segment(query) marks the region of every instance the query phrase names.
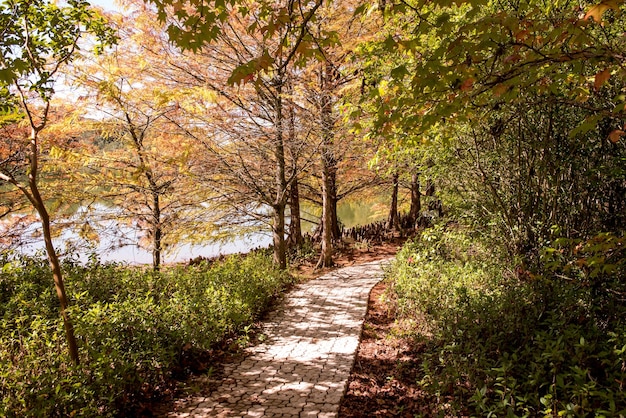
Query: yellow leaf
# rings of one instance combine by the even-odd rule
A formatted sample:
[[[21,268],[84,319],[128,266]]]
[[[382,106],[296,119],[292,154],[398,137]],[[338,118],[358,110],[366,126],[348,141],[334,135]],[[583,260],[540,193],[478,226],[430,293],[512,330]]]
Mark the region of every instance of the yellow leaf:
[[[585,15],[584,20],[587,20],[592,17],[594,21],[601,24],[603,14],[609,9],[618,10],[620,5],[625,0],[603,0],[598,4],[592,6]]]
[[[599,90],[604,83],[609,79],[611,75],[609,69],[605,69],[605,70],[599,72],[595,75],[594,84],[594,89]]]

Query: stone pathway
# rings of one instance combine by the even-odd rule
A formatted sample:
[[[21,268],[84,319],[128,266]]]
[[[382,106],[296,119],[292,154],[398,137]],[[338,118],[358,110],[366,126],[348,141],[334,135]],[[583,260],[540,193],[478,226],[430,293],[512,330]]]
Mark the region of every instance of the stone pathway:
[[[389,261],[383,260],[339,269],[321,277],[299,285],[287,295],[280,307],[270,315],[262,333],[268,337],[263,343],[247,349],[247,353],[239,363],[224,366],[226,377],[215,391],[208,396],[197,396],[191,397],[178,404],[175,411],[167,413],[166,417],[336,417],[341,399],[344,394],[359,342],[363,320],[366,313],[369,293],[373,287],[382,277],[381,265]]]

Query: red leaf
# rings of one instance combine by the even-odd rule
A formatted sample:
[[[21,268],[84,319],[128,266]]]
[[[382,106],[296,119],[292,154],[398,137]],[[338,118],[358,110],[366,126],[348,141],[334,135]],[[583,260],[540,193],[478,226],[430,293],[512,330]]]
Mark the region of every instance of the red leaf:
[[[626,134],[626,132],[622,130],[613,130],[609,135],[608,137],[611,142],[616,143],[618,142],[620,138]]]
[[[595,76],[594,85],[595,90],[599,90],[604,83],[609,79],[611,75],[609,69],[605,69],[605,70],[598,72]]]
[[[507,85],[503,84],[499,84],[493,88],[493,92],[495,97],[499,97],[505,93],[506,93],[509,87]]]
[[[520,55],[518,54],[513,54],[506,57],[503,62],[506,63],[512,63],[514,64],[518,62],[522,59]]]
[[[471,90],[475,81],[474,79],[470,77],[463,82],[460,87],[461,91],[467,91]]]

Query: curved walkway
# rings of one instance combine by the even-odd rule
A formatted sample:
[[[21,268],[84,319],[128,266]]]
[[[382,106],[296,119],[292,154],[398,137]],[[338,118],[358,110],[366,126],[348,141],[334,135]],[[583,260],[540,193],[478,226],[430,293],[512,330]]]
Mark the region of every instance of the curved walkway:
[[[339,269],[318,278],[299,285],[286,295],[285,301],[272,313],[264,326],[263,333],[268,338],[262,343],[249,349],[241,362],[225,366],[226,377],[218,388],[208,396],[194,396],[179,404],[176,411],[167,413],[166,417],[336,417],[341,399],[344,394],[359,342],[363,320],[366,313],[369,293],[373,287],[382,277],[381,265],[389,261],[383,260]]]

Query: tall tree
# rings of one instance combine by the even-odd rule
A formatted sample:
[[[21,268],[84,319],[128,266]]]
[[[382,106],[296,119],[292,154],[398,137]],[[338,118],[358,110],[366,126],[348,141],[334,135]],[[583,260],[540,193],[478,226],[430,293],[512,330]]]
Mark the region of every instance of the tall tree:
[[[18,172],[3,170],[0,174],[0,179],[20,190],[30,202],[40,218],[46,250],[60,304],[60,312],[64,323],[70,357],[74,363],[79,363],[79,355],[72,324],[67,312],[68,301],[65,291],[60,263],[52,239],[50,215],[39,187],[40,157],[41,140],[48,122],[51,99],[54,93],[55,79],[60,69],[76,58],[80,40],[87,34],[95,35],[97,50],[115,40],[104,20],[88,8],[89,4],[80,0],[72,0],[65,8],[43,0],[28,1],[10,0],[0,4],[0,25],[3,29],[0,44],[0,89],[4,100],[17,103],[28,124],[30,133],[24,139],[23,156],[28,159],[27,170]]]
[[[310,51],[313,39],[306,26],[315,18],[315,11],[321,6],[321,1],[310,4],[291,2],[280,4],[242,1],[237,10],[227,10],[223,20],[214,20],[215,33],[209,44],[197,47],[196,60],[199,56],[204,64],[199,65],[188,62],[179,65],[178,70],[187,72],[187,81],[192,84],[206,86],[216,92],[217,102],[208,115],[197,115],[205,126],[217,134],[200,138],[207,150],[207,161],[211,162],[216,176],[208,181],[214,186],[216,177],[223,184],[231,184],[222,193],[248,215],[260,218],[264,210],[259,204],[270,209],[275,261],[282,269],[286,267],[285,215],[291,187],[298,174],[297,162],[303,148],[297,144],[289,144],[291,112],[298,106],[291,99],[294,68],[301,67],[310,58],[303,50]],[[271,182],[267,176],[268,168],[272,170]]]
[[[89,162],[89,175],[93,180],[92,184],[99,191],[100,197],[117,206],[116,221],[129,221],[145,234],[141,242],[153,253],[153,269],[159,271],[165,247],[175,248],[174,238],[179,238],[189,230],[204,230],[199,214],[200,210],[198,189],[189,176],[196,161],[193,142],[189,140],[178,126],[177,120],[189,100],[187,90],[170,85],[154,68],[159,63],[135,52],[145,36],[123,17],[117,16],[126,25],[119,28],[120,41],[115,51],[90,63],[84,61],[74,74],[78,86],[85,91],[79,111],[84,117],[96,114],[98,118],[90,123],[95,135],[105,146],[94,144],[90,151],[82,155],[80,160]]]
[[[357,43],[372,32],[372,25],[353,18],[353,2],[328,2],[318,12],[318,19],[310,26],[315,39],[323,38],[325,33],[335,33],[338,41],[327,45],[318,43],[318,62],[310,67],[306,81],[308,100],[312,105],[310,111],[313,115],[312,120],[316,120],[316,132],[320,139],[319,161],[321,182],[322,215],[320,224],[322,241],[322,248],[318,268],[332,265],[333,241],[341,239],[337,211],[337,203],[339,199],[338,175],[342,161],[352,147],[349,143],[351,138],[346,129],[342,129],[338,122],[341,116],[340,106],[344,88],[355,78],[350,66],[351,51]],[[361,179],[361,186],[367,183]]]

